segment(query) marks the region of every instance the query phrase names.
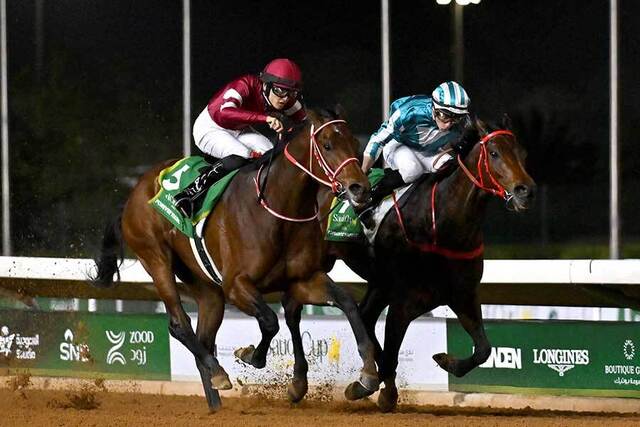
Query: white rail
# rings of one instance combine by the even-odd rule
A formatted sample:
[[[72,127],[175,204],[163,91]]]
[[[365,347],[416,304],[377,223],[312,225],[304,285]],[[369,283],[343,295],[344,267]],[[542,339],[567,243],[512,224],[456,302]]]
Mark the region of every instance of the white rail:
[[[482,283],[551,283],[574,284],[640,284],[640,259],[614,260],[486,260]],[[9,278],[63,280],[72,280],[85,281],[88,274],[94,271],[95,267],[93,260],[87,259],[28,257],[0,257],[0,279]],[[121,277],[123,282],[133,282],[148,283],[151,279],[137,260],[127,259],[121,268]],[[342,261],[338,261],[329,275],[337,282],[360,283],[366,282],[346,266]]]
[[[640,286],[634,286],[640,284],[640,259],[621,260],[486,260],[480,295],[481,303],[488,304],[544,305],[564,306],[640,308]],[[87,279],[95,270],[95,263],[89,259],[10,257],[0,257],[0,291],[11,294],[33,296],[46,296],[60,298],[157,299],[151,280],[138,261],[126,259],[121,268],[121,281],[125,283],[139,283],[140,286],[127,287],[121,286],[115,290],[96,289],[86,284]],[[343,262],[339,261],[329,274],[335,282],[348,284],[360,292],[365,281],[348,268]]]

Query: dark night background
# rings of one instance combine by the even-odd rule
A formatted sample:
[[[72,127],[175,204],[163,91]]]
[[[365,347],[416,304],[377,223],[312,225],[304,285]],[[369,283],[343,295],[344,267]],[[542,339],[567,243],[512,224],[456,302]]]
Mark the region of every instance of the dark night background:
[[[12,223],[14,255],[90,256],[98,243],[103,223],[123,201],[133,180],[149,165],[182,153],[182,1],[43,0],[43,44],[36,43],[35,0],[7,1]],[[609,0],[487,0],[464,8],[464,86],[471,95],[473,112],[486,119],[497,119],[506,111],[512,116],[519,138],[529,151],[528,168],[541,189],[535,210],[517,216],[506,211],[496,199],[491,205],[486,228],[489,257],[607,257],[608,236]],[[215,90],[239,74],[258,71],[274,57],[291,57],[304,71],[306,104],[327,107],[338,102],[347,108],[351,128],[365,140],[382,120],[380,52],[380,2],[230,1],[202,2],[192,0],[192,118],[196,117]],[[454,78],[451,63],[451,6],[438,6],[434,0],[391,0],[391,64],[392,98],[431,91],[439,82]],[[636,147],[636,124],[640,119],[638,75],[640,71],[638,24],[640,1],[619,1],[620,132],[622,256],[639,256],[640,230],[635,210],[640,201],[640,151]]]

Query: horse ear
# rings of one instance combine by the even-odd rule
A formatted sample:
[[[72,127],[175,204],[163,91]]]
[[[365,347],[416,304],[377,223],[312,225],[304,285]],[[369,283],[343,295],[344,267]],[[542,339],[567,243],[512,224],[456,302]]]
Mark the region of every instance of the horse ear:
[[[339,103],[335,105],[334,110],[338,117],[338,118],[347,120],[346,119],[347,115],[347,113],[344,107]]]
[[[504,113],[502,119],[502,128],[507,130],[511,130],[513,129],[512,125],[512,121],[510,117],[507,113]]]
[[[476,128],[477,128],[481,136],[483,136],[489,133],[488,131],[488,127],[481,119],[477,118],[476,117],[475,125],[476,123]]]

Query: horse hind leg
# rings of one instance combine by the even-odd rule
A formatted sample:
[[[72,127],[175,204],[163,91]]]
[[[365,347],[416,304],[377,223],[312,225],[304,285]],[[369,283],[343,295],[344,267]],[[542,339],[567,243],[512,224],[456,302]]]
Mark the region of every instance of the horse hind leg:
[[[300,326],[302,305],[286,292],[282,300],[282,304],[284,308],[286,322],[291,334],[295,361],[293,378],[291,383],[288,387],[288,396],[291,402],[295,403],[300,401],[306,394],[308,390],[308,382],[307,378],[308,368],[308,363],[305,356],[300,331]]]
[[[244,362],[260,369],[266,367],[266,358],[269,347],[272,340],[279,330],[278,317],[273,311],[265,302],[262,296],[253,283],[245,276],[237,276],[231,283],[228,289],[226,296],[229,302],[245,313],[253,317],[258,321],[262,336],[260,342],[257,347],[252,345],[234,350],[234,355]]]
[[[462,326],[471,337],[474,343],[474,349],[473,353],[469,358],[463,359],[458,359],[446,353],[440,353],[433,356],[433,358],[441,368],[457,377],[461,377],[487,360],[491,352],[491,347],[484,329],[480,305],[475,295],[474,297],[463,301],[450,304],[451,309],[455,312]]]
[[[220,288],[214,287],[206,283],[199,283],[196,289],[194,285],[198,307],[198,321],[196,335],[198,340],[209,352],[215,356],[215,339],[223,318],[224,312],[224,296]],[[217,389],[230,389],[232,385],[226,372],[220,367],[217,372],[212,375],[211,371],[201,362],[196,357],[196,364],[201,377],[206,399],[211,412],[215,412],[220,409],[221,403]]]
[[[214,380],[213,384],[209,381],[212,387],[223,389],[231,389],[231,384],[226,373],[211,352],[196,337],[191,326],[191,320],[184,310],[176,286],[173,270],[167,267],[168,263],[163,263],[153,266],[149,266],[142,262],[153,279],[159,294],[164,303],[170,318],[169,329],[170,334],[184,345],[194,356],[202,373],[205,369]],[[218,395],[210,393],[207,398],[210,409],[217,410],[220,406],[220,400]],[[206,388],[207,384],[202,384]]]

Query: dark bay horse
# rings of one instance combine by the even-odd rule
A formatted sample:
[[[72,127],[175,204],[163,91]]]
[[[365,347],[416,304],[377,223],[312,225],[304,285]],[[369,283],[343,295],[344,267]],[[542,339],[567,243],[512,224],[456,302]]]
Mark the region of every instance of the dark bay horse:
[[[513,210],[520,211],[530,208],[536,185],[524,168],[525,152],[509,129],[510,125],[505,115],[503,130],[492,129],[478,119],[465,133],[462,140],[465,144],[475,144],[464,160],[458,159],[459,167],[442,174],[432,175],[418,182],[397,208],[390,211],[383,220],[374,242],[373,253],[362,244],[327,242],[328,270],[336,258],[342,259],[358,274],[368,281],[367,291],[360,305],[362,318],[375,344],[380,378],[385,384],[378,397],[378,405],[384,411],[392,410],[397,404],[398,394],[395,381],[399,350],[410,321],[441,305],[447,305],[454,311],[462,325],[474,341],[474,352],[469,358],[460,359],[445,353],[432,356],[440,367],[453,375],[462,376],[486,361],[492,349],[485,333],[477,290],[483,273],[483,240],[482,227],[486,205],[492,194],[502,197]],[[388,305],[389,309],[386,319],[384,349],[380,348],[374,330],[378,317]],[[331,198],[327,192],[320,200],[323,213],[328,211]],[[365,395],[369,392],[359,389]]]
[[[322,235],[317,218],[317,199],[320,182],[342,191],[352,203],[362,203],[367,199],[370,188],[356,158],[358,143],[343,120],[327,112],[310,112],[306,123],[277,154],[268,168],[251,165],[242,169],[234,178],[207,221],[204,231],[206,246],[222,276],[222,287],[215,285],[200,268],[191,250],[189,240],[151,207],[148,202],[159,190],[158,173],[174,162],[168,161],[155,167],[143,176],[132,191],[118,221],[105,234],[102,253],[98,261],[97,285],[109,286],[118,268],[117,262],[121,249],[120,232],[153,280],[170,318],[169,332],[194,354],[210,410],[215,412],[220,406],[219,390],[232,388],[228,376],[213,354],[216,335],[223,318],[225,300],[257,319],[262,335],[261,343],[235,351],[241,360],[258,368],[264,367],[270,342],[279,330],[278,317],[265,302],[261,294],[282,291],[285,306],[307,304],[334,305],[343,310],[354,332],[364,366],[359,379],[347,389],[377,390],[379,382],[375,362],[375,348],[360,317],[356,303],[349,294],[331,280],[323,269]],[[177,290],[175,276],[183,281],[198,304],[198,323],[195,335]],[[294,378],[288,389],[290,400],[298,401],[307,393],[306,362],[294,366]],[[269,185],[264,189],[262,205],[256,201],[267,169]],[[287,318],[288,325],[299,321],[301,312],[291,309]],[[301,345],[300,332],[293,327],[292,341]]]

